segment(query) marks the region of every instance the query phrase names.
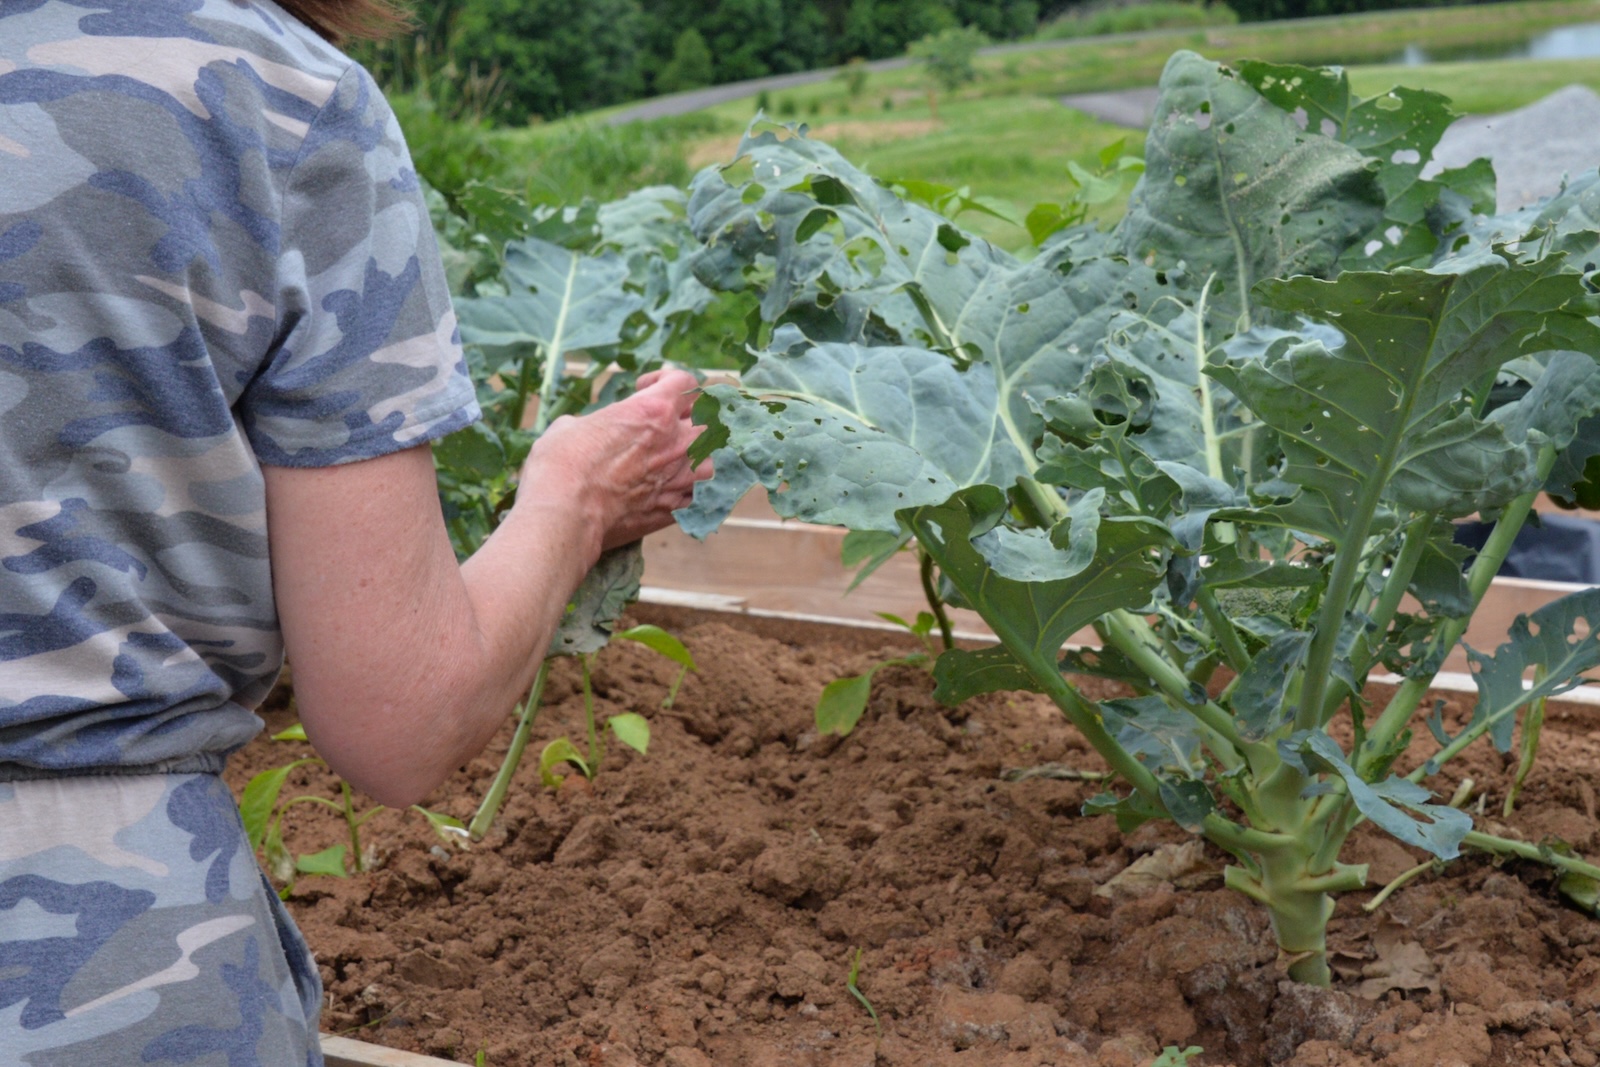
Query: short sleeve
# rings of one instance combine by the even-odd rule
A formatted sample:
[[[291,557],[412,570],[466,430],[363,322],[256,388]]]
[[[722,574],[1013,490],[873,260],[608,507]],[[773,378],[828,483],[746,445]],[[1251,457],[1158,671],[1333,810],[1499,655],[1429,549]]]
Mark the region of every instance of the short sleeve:
[[[277,283],[278,332],[271,351],[239,399],[242,424],[262,464],[297,467],[329,466],[399,451],[448,434],[474,421],[480,414],[462,352],[454,314],[426,204],[398,123],[372,78],[358,65],[351,65],[310,127],[283,189]]]

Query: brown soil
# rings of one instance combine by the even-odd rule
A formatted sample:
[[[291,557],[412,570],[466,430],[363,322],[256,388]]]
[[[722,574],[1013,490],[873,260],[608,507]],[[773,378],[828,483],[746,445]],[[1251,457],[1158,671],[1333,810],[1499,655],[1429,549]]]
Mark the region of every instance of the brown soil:
[[[932,701],[928,677],[914,667],[881,671],[864,722],[848,740],[816,735],[810,709],[824,682],[868,667],[886,652],[876,635],[806,635],[768,622],[668,618],[701,663],[669,712],[659,708],[672,668],[636,645],[615,645],[600,656],[593,681],[602,715],[636,709],[653,721],[648,757],[614,744],[593,787],[572,776],[558,794],[539,787],[536,750],[550,737],[583,735],[576,672],[562,668],[511,798],[490,838],[466,852],[443,847],[415,814],[383,813],[363,829],[377,869],[348,879],[302,877],[289,902],[321,964],[328,995],[324,1030],[470,1063],[481,1049],[490,1067],[868,1067],[1145,1067],[1164,1046],[1202,1046],[1193,1065],[1595,1065],[1600,1044],[1600,923],[1563,904],[1543,867],[1471,856],[1405,887],[1375,916],[1361,910],[1371,892],[1343,896],[1330,931],[1338,980],[1330,991],[1287,983],[1261,908],[1221,886],[1222,856],[1166,824],[1122,836],[1109,818],[1079,815],[1098,783],[1044,778],[1005,781],[1002,769],[1052,762],[1092,771],[1103,765],[1051,707],[1029,696],[997,696],[951,710]],[[1553,708],[1540,761],[1509,831],[1595,849],[1600,713]],[[431,800],[436,809],[467,818],[496,767],[509,732],[456,777]],[[327,810],[304,804],[289,816],[289,846],[306,853],[343,839],[343,825]],[[1362,829],[1346,859],[1369,862],[1379,884],[1418,862],[1403,846]],[[1497,813],[1508,779],[1508,760],[1483,747],[1456,772],[1472,775]],[[233,761],[232,784],[300,753],[302,746],[259,741]],[[1174,862],[1179,886],[1118,876],[1147,858]],[[313,769],[293,776],[290,791],[338,795],[332,778]],[[856,950],[861,950],[859,986],[882,1020],[882,1035],[845,985]],[[293,715],[282,708],[267,715],[275,730]]]

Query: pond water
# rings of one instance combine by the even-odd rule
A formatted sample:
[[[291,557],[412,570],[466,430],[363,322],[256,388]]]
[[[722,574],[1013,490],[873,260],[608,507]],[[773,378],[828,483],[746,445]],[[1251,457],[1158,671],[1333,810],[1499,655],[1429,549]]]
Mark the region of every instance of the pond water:
[[[1576,59],[1600,57],[1600,22],[1559,27],[1522,40],[1463,46],[1430,47],[1414,44],[1408,45],[1392,62],[1404,65],[1421,65],[1434,62],[1505,59]]]

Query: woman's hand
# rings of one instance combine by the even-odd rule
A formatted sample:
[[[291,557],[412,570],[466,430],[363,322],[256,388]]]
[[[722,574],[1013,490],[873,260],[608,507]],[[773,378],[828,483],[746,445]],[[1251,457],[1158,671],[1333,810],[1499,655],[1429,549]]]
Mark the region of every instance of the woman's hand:
[[[537,441],[521,473],[517,505],[577,507],[589,518],[595,535],[590,562],[603,550],[627,544],[671,524],[672,512],[691,503],[695,481],[711,476],[709,463],[693,470],[685,452],[702,429],[689,422],[699,383],[684,370],[666,369],[640,376],[636,394],[585,416],[557,418]]]
[[[531,682],[571,593],[603,548],[629,543],[671,522],[671,511],[689,502],[695,478],[684,452],[699,431],[688,419],[696,382],[683,371],[664,371],[642,377],[638,394],[587,416],[558,420],[541,436],[523,470],[517,502],[481,550],[458,567],[439,508],[431,449],[425,446],[332,468],[266,468],[269,541],[280,622],[294,673],[298,707],[309,737],[336,772],[387,806],[415,803],[487,743]]]

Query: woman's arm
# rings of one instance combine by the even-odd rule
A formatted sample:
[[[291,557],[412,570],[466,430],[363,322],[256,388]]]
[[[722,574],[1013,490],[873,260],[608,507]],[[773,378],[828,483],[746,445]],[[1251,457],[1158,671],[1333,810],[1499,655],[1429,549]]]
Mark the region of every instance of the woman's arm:
[[[671,522],[671,511],[688,503],[695,478],[684,453],[698,431],[688,420],[695,381],[680,371],[645,377],[636,395],[581,419],[560,418],[540,437],[521,475],[516,503],[492,537],[466,563],[457,565],[439,508],[431,452],[424,446],[361,462],[326,468],[265,467],[268,528],[276,598],[302,722],[313,744],[336,772],[382,803],[398,806],[416,802],[485,746],[531,683],[570,594],[603,549],[630,542]]]

